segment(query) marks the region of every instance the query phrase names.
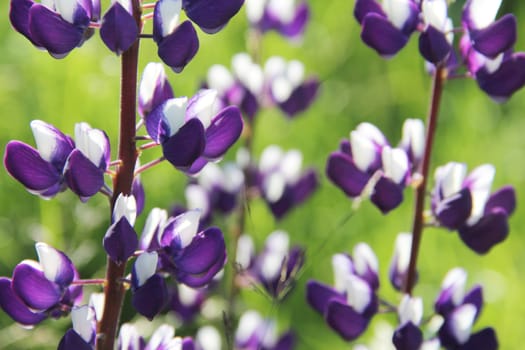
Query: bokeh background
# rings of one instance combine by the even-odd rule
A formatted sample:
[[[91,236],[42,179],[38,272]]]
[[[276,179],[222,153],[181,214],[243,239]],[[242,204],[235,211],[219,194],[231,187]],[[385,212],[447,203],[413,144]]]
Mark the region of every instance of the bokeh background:
[[[310,1],[312,16],[303,43],[292,45],[274,33],[266,35],[263,42],[263,58],[278,55],[303,61],[309,74],[317,75],[323,83],[318,98],[310,110],[290,121],[277,110],[264,111],[257,119],[254,149],[257,156],[267,144],[277,144],[286,149],[297,148],[303,152],[304,164],[316,167],[321,177],[321,186],[314,196],[280,222],[276,222],[262,201],[253,202],[246,227],[261,248],[266,236],[276,228],[288,231],[292,242],[306,246],[308,262],[290,295],[280,303],[275,303],[254,290],[243,290],[238,310],[254,308],[264,315],[277,318],[280,329],[294,328],[298,337],[298,349],[348,349],[354,346],[341,340],[304,301],[304,284],[310,277],[332,284],[331,255],[337,252],[350,251],[360,241],[368,242],[380,259],[381,297],[397,304],[399,297],[388,283],[387,271],[396,234],[411,229],[412,192],[407,188],[403,205],[385,217],[371,203],[363,203],[357,214],[343,224],[351,209],[351,201],[325,178],[324,169],[327,157],[359,122],[368,121],[378,126],[394,145],[400,139],[403,120],[407,118],[425,118],[429,97],[430,81],[418,52],[415,37],[399,55],[386,62],[359,40],[359,27],[352,15],[353,1]],[[424,298],[426,315],[430,315],[442,278],[449,269],[460,265],[469,271],[468,287],[480,282],[484,286],[486,304],[475,330],[490,325],[496,328],[502,349],[521,349],[525,316],[525,208],[525,91],[518,92],[505,104],[497,104],[480,91],[474,81],[461,79],[448,82],[443,97],[432,167],[451,161],[466,162],[470,169],[485,162],[497,167],[494,189],[509,183],[517,187],[518,207],[510,221],[511,231],[508,239],[485,256],[478,256],[463,245],[456,234],[434,229],[425,229],[419,262],[420,280],[414,293]],[[26,39],[12,30],[8,20],[8,1],[0,0],[4,20],[0,21],[0,143],[2,153],[8,140],[17,139],[34,145],[28,122],[40,118],[72,135],[75,122],[86,121],[94,127],[106,130],[114,146],[117,142],[119,60],[102,45],[97,35],[64,59],[56,60],[32,47]],[[0,276],[10,276],[14,266],[23,259],[36,259],[34,241],[44,241],[69,253],[85,278],[103,276],[105,259],[100,242],[108,226],[109,210],[105,199],[97,196],[84,205],[69,191],[47,202],[29,194],[1,167],[0,172]],[[177,96],[191,96],[197,89],[210,66],[219,63],[229,66],[232,55],[245,50],[247,23],[243,9],[222,32],[212,36],[199,32],[202,48],[182,74],[167,73]],[[0,349],[54,349],[70,320],[46,321],[29,332],[0,313]],[[187,179],[166,163],[142,175],[147,194],[146,209],[171,207],[175,202],[184,202],[183,189]],[[517,50],[525,50],[525,7],[519,2],[506,1],[499,13],[515,12],[519,22]],[[383,321],[396,323],[393,315],[377,315],[361,342],[366,343],[378,337],[390,337]],[[151,60],[157,61],[155,44],[145,39],[141,45],[141,68]],[[123,320],[133,320],[134,315],[127,302]],[[463,3],[452,4],[456,24]],[[179,334],[191,334],[193,327],[181,327]],[[226,234],[231,222],[219,221]],[[156,324],[142,322],[146,333]],[[222,331],[221,318],[211,321]],[[139,232],[144,222],[143,216],[136,225]],[[208,320],[200,319],[199,324],[208,324]],[[226,158],[234,158],[234,149]]]

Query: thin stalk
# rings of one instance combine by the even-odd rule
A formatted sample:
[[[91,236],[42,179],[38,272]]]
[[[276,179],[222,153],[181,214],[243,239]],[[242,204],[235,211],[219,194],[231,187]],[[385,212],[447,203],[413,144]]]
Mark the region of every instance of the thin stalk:
[[[424,154],[419,171],[422,176],[422,180],[416,190],[416,199],[413,219],[411,251],[409,265],[407,275],[403,289],[404,293],[411,295],[416,281],[416,274],[417,262],[422,235],[424,226],[424,213],[427,184],[434,137],[436,131],[440,104],[443,87],[446,76],[446,69],[442,66],[438,64],[434,75],[432,92],[430,106],[427,119],[427,127]]]
[[[135,139],[136,135],[135,125],[136,121],[137,79],[139,47],[138,38],[133,45],[121,55],[121,79],[120,116],[118,158],[122,163],[117,167],[114,182],[114,189],[110,207],[112,213],[116,199],[121,194],[130,195],[134,176],[134,170],[137,154]],[[126,289],[122,282],[125,273],[126,263],[117,264],[107,257],[106,282],[104,290],[105,297],[103,317],[98,324],[98,332],[97,350],[113,350],[117,333],[123,301]],[[141,9],[139,0],[132,0],[133,12],[137,24],[141,30]]]

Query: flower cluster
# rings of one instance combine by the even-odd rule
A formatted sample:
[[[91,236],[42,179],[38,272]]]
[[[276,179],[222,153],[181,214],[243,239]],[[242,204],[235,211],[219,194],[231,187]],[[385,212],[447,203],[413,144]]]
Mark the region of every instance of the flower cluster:
[[[436,65],[447,65],[450,73],[456,71],[459,65],[454,48],[454,30],[452,21],[448,16],[447,0],[394,0],[379,2],[375,0],[357,0],[353,13],[362,27],[361,38],[369,46],[385,57],[391,57],[401,50],[415,31],[419,31],[419,51],[426,61]],[[517,39],[517,24],[514,15],[508,14],[495,21],[501,1],[468,0],[463,8],[460,33],[463,33],[459,42],[459,53],[469,75],[475,78],[480,88],[495,100],[505,100],[525,85],[525,53],[512,51]]]
[[[364,196],[370,196],[371,201],[385,214],[400,205],[403,199],[403,191],[406,186],[418,178],[416,173],[423,154],[424,142],[424,125],[419,119],[407,119],[403,127],[403,136],[399,146],[394,148],[389,145],[388,141],[379,129],[370,123],[361,123],[350,134],[350,139],[341,141],[339,150],[330,155],[327,164],[326,171],[330,180],[345,192],[349,196],[353,198]]]
[[[101,18],[101,4],[99,0],[79,1],[75,0],[38,3],[31,0],[11,0],[10,17],[11,25],[35,46],[47,50],[54,58],[63,58],[75,48],[80,46],[94,34],[94,28],[99,28],[101,39],[110,50],[119,55],[130,48],[141,37],[142,25],[139,15],[142,10],[137,1],[125,0],[113,2]],[[154,12],[143,18],[153,19],[153,39],[157,45],[159,57],[176,72],[180,72],[196,54],[199,46],[198,38],[192,22],[198,25],[204,32],[212,34],[223,28],[242,6],[243,0],[224,1],[196,0],[160,0],[155,3]],[[178,24],[182,9],[190,20]]]

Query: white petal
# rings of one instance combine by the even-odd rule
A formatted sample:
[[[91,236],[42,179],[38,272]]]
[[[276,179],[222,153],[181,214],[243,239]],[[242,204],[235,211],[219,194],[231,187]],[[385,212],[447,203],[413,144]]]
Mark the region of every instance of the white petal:
[[[370,303],[372,298],[372,292],[370,287],[367,282],[358,277],[354,275],[348,275],[346,279],[345,288],[347,295],[347,301],[350,306],[359,313],[365,312],[364,311]]]
[[[400,322],[401,325],[410,321],[415,325],[419,325],[421,321],[423,314],[423,303],[421,298],[417,297],[412,297],[406,293],[402,299],[398,309],[398,313]]]
[[[202,123],[205,129],[211,124],[211,120],[215,115],[216,109],[217,95],[217,91],[212,89],[206,89],[200,91],[197,96],[191,99],[187,107],[187,112],[193,117],[197,117]]]
[[[401,30],[410,16],[411,15],[410,2],[409,0],[383,0],[382,4],[382,8],[385,13],[390,21],[396,28]]]
[[[299,180],[301,173],[302,162],[303,158],[302,153],[298,150],[291,150],[286,152],[283,157],[280,166],[280,170],[284,176],[287,183],[291,184],[295,183]]]
[[[279,146],[275,145],[271,145],[266,147],[261,155],[259,163],[259,168],[260,172],[264,173],[273,170],[278,167],[284,155],[282,150]]]
[[[251,23],[256,23],[260,21],[261,20],[264,13],[265,8],[267,0],[246,0],[245,2],[246,12],[248,19]]]
[[[382,160],[384,175],[398,184],[402,184],[406,177],[409,170],[409,162],[408,157],[405,151],[401,149],[397,148],[393,149],[386,145],[382,150]]]
[[[395,262],[395,270],[399,272],[403,272],[408,270],[410,258],[412,239],[412,234],[408,233],[399,233],[397,237],[395,242],[393,262]]]
[[[408,119],[404,122],[403,126],[401,146],[406,149],[410,149],[416,159],[421,159],[423,156],[425,140],[425,127],[423,121],[419,119]]]
[[[115,202],[113,213],[113,218],[114,222],[118,222],[124,215],[131,226],[135,226],[134,225],[136,218],[137,210],[136,201],[133,195],[127,196],[120,193]]]
[[[97,320],[101,320],[103,315],[105,298],[105,294],[103,293],[92,293],[90,296],[89,302],[89,306],[94,309],[95,315],[95,319]]]
[[[462,301],[464,297],[465,285],[466,285],[467,273],[464,269],[460,268],[454,268],[449,271],[446,275],[442,283],[441,288],[443,290],[452,289],[452,300],[455,305],[459,305]]]
[[[240,168],[236,164],[232,163],[226,163],[223,168],[224,178],[223,187],[227,192],[234,193],[238,192],[244,184],[244,174]]]
[[[42,267],[45,277],[49,280],[54,282],[63,268],[64,259],[60,252],[45,243],[39,242],[35,245],[39,261],[41,267]]]
[[[351,260],[347,255],[343,254],[335,254],[332,258],[332,265],[334,273],[334,288],[340,292],[344,292],[346,287],[346,282],[347,276],[353,273],[353,264]]]
[[[436,169],[436,180],[438,183],[442,193],[443,197],[446,198],[458,192],[462,189],[467,169],[465,164],[461,163],[451,162],[447,164]]]
[[[147,249],[147,246],[149,246],[155,234],[159,228],[163,227],[167,220],[168,215],[166,211],[162,209],[158,208],[153,208],[150,212],[146,220],[142,233],[140,241],[141,241],[141,244],[146,245],[141,249]]]
[[[153,97],[155,91],[159,83],[165,80],[166,76],[163,64],[159,63],[150,62],[146,66],[143,71],[141,81],[139,87],[139,94],[141,101],[150,101]]]
[[[253,62],[248,54],[244,53],[240,53],[235,55],[232,60],[232,66],[234,74],[241,83],[251,92],[256,96],[260,95],[264,82],[264,75],[261,67]]]
[[[272,95],[278,103],[282,103],[286,101],[291,95],[293,91],[294,87],[290,81],[283,76],[279,76],[272,81],[271,88]]]
[[[182,0],[161,0],[158,5],[161,16],[162,36],[165,37],[172,33],[178,25],[179,21],[180,14],[182,7]]]
[[[375,254],[368,244],[362,242],[354,246],[352,257],[353,257],[354,266],[355,270],[359,275],[363,275],[370,269],[377,273],[378,269],[378,262],[377,258]]]
[[[185,121],[186,109],[188,101],[188,97],[182,97],[180,98],[173,98],[167,101],[166,102],[163,108],[163,112],[165,119],[169,126],[170,136],[172,136],[184,125]]]
[[[269,58],[266,60],[264,68],[264,73],[267,78],[267,79],[271,80],[278,76],[282,76],[286,74],[287,64],[284,58],[279,56],[273,56]]]
[[[474,169],[465,180],[465,185],[468,186],[471,191],[472,201],[472,206],[471,215],[466,223],[471,225],[477,222],[481,217],[483,215],[486,203],[489,197],[492,184],[495,174],[495,167],[489,164],[485,164]]]
[[[222,65],[216,64],[210,67],[207,74],[207,81],[209,88],[217,90],[219,94],[223,94],[234,85],[234,80],[232,75],[226,67]]]
[[[263,320],[259,313],[253,310],[248,311],[244,312],[239,321],[235,337],[237,342],[241,344],[249,340],[252,336],[263,324]]]
[[[279,172],[274,172],[265,178],[262,185],[264,194],[266,198],[270,203],[274,203],[278,201],[282,196],[286,187],[286,180],[283,174]]]
[[[182,284],[178,284],[178,295],[182,305],[189,306],[190,306],[194,305],[198,298],[199,294],[200,294],[198,290],[189,287],[181,283]]]
[[[199,185],[195,184],[190,184],[185,188],[185,193],[187,208],[191,210],[198,209],[202,211],[202,213],[208,213],[210,210],[210,206],[208,193],[205,188]]]
[[[95,332],[94,325],[94,312],[91,308],[86,305],[79,307],[74,307],[71,312],[71,316],[72,320],[73,328],[77,334],[81,336],[83,340],[89,343],[92,339]]]
[[[163,324],[156,330],[150,339],[147,346],[148,349],[154,349],[163,348],[172,341],[175,334],[175,329],[171,325]]]
[[[50,162],[57,147],[57,142],[56,133],[52,130],[48,124],[42,121],[38,120],[33,120],[30,124],[36,144],[36,148],[37,148],[41,157],[46,161]]]
[[[439,30],[444,31],[447,20],[447,5],[446,0],[423,0],[422,7],[422,11],[423,17],[425,24],[430,25]]]
[[[469,11],[470,19],[473,23],[476,29],[482,29],[490,25],[494,21],[498,11],[501,5],[502,0],[471,0],[469,3]]]
[[[178,216],[175,225],[173,229],[178,235],[180,239],[181,247],[184,248],[189,245],[197,233],[201,211],[196,209],[194,210],[190,210]]]
[[[78,1],[72,0],[55,0],[55,8],[62,18],[71,24],[75,23],[74,22],[74,15],[79,5]]]
[[[297,60],[291,60],[288,64],[286,72],[286,76],[292,85],[292,86],[296,87],[300,85],[303,81],[304,79],[304,73],[305,69],[303,63]]]
[[[480,55],[482,54],[479,55],[485,58],[483,65],[487,70],[490,74],[491,74],[497,71],[500,67],[504,57],[504,53],[500,53],[497,57],[493,59]]]
[[[137,281],[139,287],[143,285],[149,278],[155,274],[157,267],[158,260],[158,256],[156,252],[146,252],[139,255],[136,260],[134,265]]]
[[[244,234],[239,237],[237,244],[236,262],[240,268],[244,270],[248,268],[254,256],[255,252],[255,248],[253,240],[249,235]]]
[[[222,342],[220,334],[216,328],[212,326],[204,326],[199,329],[196,335],[196,342],[200,345],[200,349],[205,350],[221,350],[221,342]]]
[[[284,23],[290,23],[294,19],[295,13],[295,0],[268,0],[268,9],[272,14],[276,16]]]
[[[97,166],[99,166],[104,157],[105,151],[108,146],[107,139],[103,131],[91,128],[87,123],[82,122],[75,125],[75,140],[76,148],[80,150],[84,156],[86,156],[91,162]]]
[[[475,318],[477,310],[473,304],[466,304],[459,307],[453,311],[451,318],[451,322],[452,332],[459,343],[462,344],[466,343],[470,337],[471,331]]]
[[[139,335],[137,330],[135,326],[130,324],[126,323],[121,326],[119,333],[119,349],[127,350],[130,349],[140,349]]]

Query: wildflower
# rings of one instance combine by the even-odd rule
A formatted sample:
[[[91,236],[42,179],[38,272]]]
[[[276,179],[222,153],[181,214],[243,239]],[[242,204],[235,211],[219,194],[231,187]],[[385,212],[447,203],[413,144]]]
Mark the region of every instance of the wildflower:
[[[175,337],[175,330],[171,325],[164,324],[157,328],[147,344],[134,325],[126,323],[121,326],[118,338],[118,350],[139,350],[146,349],[151,350],[174,349],[194,349],[194,343],[192,338],[188,337],[180,338],[182,337]]]
[[[58,346],[58,350],[68,350],[72,349],[85,350],[90,350],[94,349],[96,341],[96,323],[95,312],[88,304],[80,307],[76,307],[72,309],[71,314],[73,328],[69,329],[62,338]]]
[[[259,313],[253,310],[247,310],[241,317],[239,321],[239,325],[235,334],[235,341],[236,347],[240,350],[255,350],[259,349],[264,350],[290,350],[294,347],[295,339],[293,332],[287,332],[278,337],[275,321],[271,320],[266,320],[261,317]]]
[[[106,252],[115,263],[120,264],[126,261],[134,253],[138,246],[138,240],[137,235],[133,227],[137,211],[137,205],[133,196],[127,196],[120,194],[117,198],[114,206],[113,223],[104,236],[103,243]]]

